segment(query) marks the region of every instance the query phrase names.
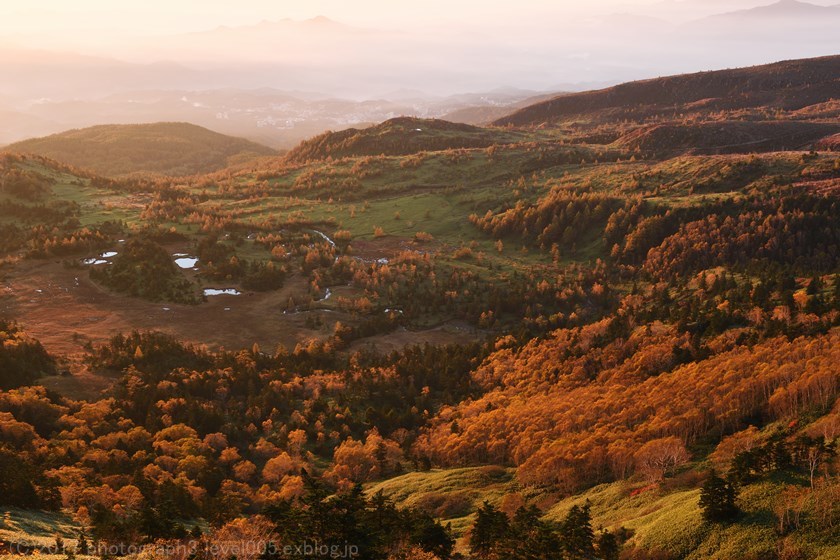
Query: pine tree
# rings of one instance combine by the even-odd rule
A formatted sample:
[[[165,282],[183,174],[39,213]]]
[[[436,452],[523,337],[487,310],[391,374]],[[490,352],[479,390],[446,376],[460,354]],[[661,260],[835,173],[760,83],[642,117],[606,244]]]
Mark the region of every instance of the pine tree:
[[[733,459],[727,477],[732,480],[741,485],[750,483],[761,470],[761,462],[757,452],[753,450],[749,450],[738,453]]]
[[[615,535],[606,529],[599,533],[596,539],[596,547],[599,558],[603,560],[618,560],[620,555],[621,547]]]
[[[471,554],[481,558],[488,556],[498,548],[506,536],[509,528],[508,520],[506,515],[487,502],[485,501],[482,507],[478,510],[476,520],[472,528],[470,539],[470,548]]]
[[[65,544],[63,539],[60,534],[56,534],[55,537],[55,548],[58,554],[64,553],[65,549]]]
[[[411,539],[412,543],[417,545],[423,550],[433,554],[439,558],[449,558],[452,554],[455,542],[451,534],[451,527],[445,527],[436,522],[430,515],[418,512],[413,515],[412,524]]]
[[[77,545],[77,552],[82,555],[86,555],[90,553],[90,548],[85,534],[80,532]]]
[[[595,552],[593,543],[594,539],[594,534],[591,523],[590,505],[588,501],[582,506],[574,505],[561,524],[561,537],[567,558],[577,560],[588,560],[592,558]]]
[[[702,510],[703,518],[708,522],[724,522],[729,521],[735,518],[739,512],[735,503],[736,495],[736,490],[732,483],[720,477],[713,470],[709,477],[703,485],[701,491],[699,504]]]
[[[541,520],[542,513],[534,505],[520,507],[514,515],[502,553],[500,557],[507,559],[540,560],[550,560],[558,557],[558,553],[561,549],[560,542],[554,525]]]

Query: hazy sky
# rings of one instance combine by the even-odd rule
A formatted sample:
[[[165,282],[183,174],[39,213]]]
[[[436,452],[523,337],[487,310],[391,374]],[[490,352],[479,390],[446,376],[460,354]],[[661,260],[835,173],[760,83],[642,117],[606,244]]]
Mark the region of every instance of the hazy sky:
[[[568,18],[650,7],[655,11],[662,0],[492,0],[145,0],[138,2],[124,2],[120,0],[0,0],[0,35],[20,41],[36,38],[48,44],[87,44],[124,38],[126,33],[137,35],[163,34],[210,29],[220,25],[241,25],[284,18],[303,19],[322,15],[350,24],[361,26],[393,25],[403,27],[437,25],[489,26],[494,27],[555,24]],[[734,9],[741,5],[758,5],[772,0],[665,0],[672,5],[700,6],[705,5]]]
[[[21,51],[13,47],[108,57],[135,64],[175,63],[202,74],[188,83],[196,87],[279,87],[357,96],[403,88],[438,92],[483,91],[501,86],[550,91],[573,84],[602,84],[675,73],[765,63],[782,59],[835,54],[840,50],[837,28],[840,7],[827,16],[806,6],[807,18],[793,0],[778,10],[773,20],[728,18],[727,23],[702,20],[706,16],[772,4],[777,0],[159,0],[0,0],[0,48],[0,63],[18,64],[14,87],[0,88],[0,93],[44,97],[71,91],[55,74],[82,75],[60,59],[31,65],[46,54]],[[172,77],[151,76],[142,82],[147,87],[184,87],[188,70],[172,70]],[[337,23],[301,22],[322,15]],[[807,0],[813,4],[831,5],[840,0]]]
[[[531,19],[547,13],[611,10],[624,4],[652,4],[657,0],[599,0],[584,2],[577,0],[521,0],[513,4],[507,0],[425,0],[413,2],[401,0],[147,0],[132,3],[112,0],[3,0],[0,4],[0,29],[5,33],[42,32],[48,29],[72,32],[73,28],[98,29],[117,28],[146,33],[164,33],[205,29],[222,24],[235,25],[254,23],[264,19],[296,18],[300,19],[323,15],[349,23],[359,24],[400,23],[409,25],[443,21],[503,22],[512,17],[516,19]]]
[[[619,13],[632,13],[678,22],[722,12],[770,4],[778,0],[515,0],[286,0],[143,0],[136,2],[117,0],[0,0],[0,43],[49,49],[62,48],[93,52],[98,48],[124,44],[143,37],[209,30],[222,25],[237,26],[287,18],[301,20],[321,15],[357,27],[384,29],[427,30],[441,28],[454,32],[463,31],[499,32],[500,40],[533,37],[536,33],[560,36],[574,31],[575,25],[595,16]],[[839,0],[806,0],[813,4],[830,5]]]

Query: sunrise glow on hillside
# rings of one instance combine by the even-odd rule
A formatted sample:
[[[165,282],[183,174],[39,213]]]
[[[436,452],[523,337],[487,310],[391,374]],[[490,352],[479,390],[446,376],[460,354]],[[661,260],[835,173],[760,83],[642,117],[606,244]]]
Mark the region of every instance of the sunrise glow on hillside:
[[[372,0],[148,0],[136,4],[108,0],[11,0],[0,3],[0,533],[0,556],[70,560],[835,560],[840,553],[840,7],[835,0],[431,0],[413,3]]]

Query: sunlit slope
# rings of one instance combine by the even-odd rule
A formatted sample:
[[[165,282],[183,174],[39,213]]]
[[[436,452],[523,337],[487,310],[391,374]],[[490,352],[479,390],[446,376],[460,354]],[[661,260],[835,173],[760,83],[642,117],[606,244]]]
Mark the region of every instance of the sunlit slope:
[[[105,125],[69,131],[45,137],[18,142],[7,147],[7,151],[41,155],[74,166],[88,169],[107,176],[120,176],[140,173],[179,176],[210,172],[257,157],[274,155],[275,151],[264,146],[242,139],[219,134],[198,126],[186,123],[155,123],[153,124]]]
[[[762,66],[688,74],[627,83],[600,90],[563,95],[526,107],[494,122],[499,126],[533,126],[571,121],[616,122],[626,119],[638,119],[659,118],[697,113],[710,115],[722,111],[754,111],[771,114],[777,110],[796,111],[835,99],[840,86],[840,55],[827,57],[787,61]]]
[[[511,143],[523,137],[516,134],[434,119],[425,119],[402,117],[389,120],[375,126],[360,130],[353,128],[338,132],[327,132],[304,142],[287,155],[287,161],[297,163],[315,160],[336,159],[355,156],[404,155],[425,151],[436,151],[463,148],[483,148],[495,144]]]

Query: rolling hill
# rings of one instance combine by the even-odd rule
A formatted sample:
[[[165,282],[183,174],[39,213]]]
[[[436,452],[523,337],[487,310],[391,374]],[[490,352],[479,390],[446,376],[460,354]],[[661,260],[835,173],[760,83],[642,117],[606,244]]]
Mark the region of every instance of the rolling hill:
[[[338,132],[327,132],[303,143],[288,153],[286,157],[287,161],[297,163],[319,160],[358,156],[393,155],[403,155],[424,151],[435,151],[460,148],[482,148],[498,143],[512,142],[518,137],[514,134],[506,134],[488,130],[465,124],[454,123],[436,119],[422,119],[407,117],[398,117],[366,129],[357,129],[353,128]]]
[[[63,163],[92,170],[100,174],[111,177],[141,174],[184,176],[213,171],[260,156],[269,156],[277,154],[272,149],[246,140],[219,134],[198,126],[186,123],[153,123],[155,124],[103,125],[69,131],[45,137],[22,141],[6,147],[6,151],[18,153],[30,153],[47,157]]]
[[[526,107],[494,122],[498,126],[534,126],[575,121],[592,122],[614,122],[627,119],[641,120],[664,114],[677,115],[688,113],[708,114],[724,110],[777,109],[792,111],[827,101],[837,96],[840,89],[840,55],[789,61],[754,67],[696,73],[627,83],[600,90],[564,95]]]

